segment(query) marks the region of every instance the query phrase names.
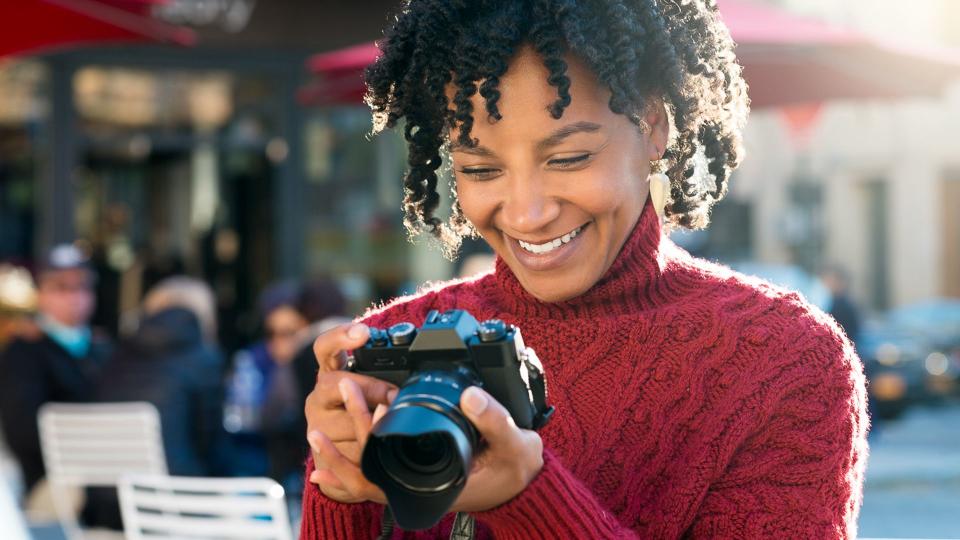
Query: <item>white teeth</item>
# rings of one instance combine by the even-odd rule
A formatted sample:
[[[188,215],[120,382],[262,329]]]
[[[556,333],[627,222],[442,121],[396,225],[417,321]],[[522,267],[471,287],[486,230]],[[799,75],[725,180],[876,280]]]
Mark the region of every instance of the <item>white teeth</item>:
[[[539,254],[547,253],[554,250],[567,243],[577,236],[582,229],[582,226],[573,231],[551,241],[541,244],[533,244],[522,241],[518,241],[522,248],[532,253]]]

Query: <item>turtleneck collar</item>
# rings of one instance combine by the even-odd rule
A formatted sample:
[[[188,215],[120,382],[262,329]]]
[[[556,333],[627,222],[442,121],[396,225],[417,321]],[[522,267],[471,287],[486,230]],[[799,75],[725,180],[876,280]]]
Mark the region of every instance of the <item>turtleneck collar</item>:
[[[574,315],[600,315],[604,313],[625,313],[657,303],[663,293],[656,286],[665,266],[663,244],[670,242],[662,238],[661,223],[648,199],[637,222],[610,268],[594,286],[582,295],[561,302],[549,303],[538,300],[525,290],[502,258],[497,256],[494,277],[501,295],[500,305],[508,311],[518,316],[563,317]]]

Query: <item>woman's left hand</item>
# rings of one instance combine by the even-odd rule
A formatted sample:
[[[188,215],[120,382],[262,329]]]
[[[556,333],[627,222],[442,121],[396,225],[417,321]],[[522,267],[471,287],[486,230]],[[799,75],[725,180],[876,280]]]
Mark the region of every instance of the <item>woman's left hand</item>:
[[[521,493],[543,467],[543,447],[541,438],[535,431],[518,428],[507,410],[487,393],[478,387],[470,387],[461,396],[461,408],[486,441],[487,447],[474,458],[474,463],[465,487],[450,510],[456,512],[475,512],[487,510],[503,504]],[[365,478],[358,466],[340,455],[337,449],[323,441],[310,440],[311,444],[322,455],[329,468],[321,475],[313,475],[310,481],[343,491],[357,490],[357,497],[363,493],[377,493],[377,497],[367,498],[382,503],[382,492]],[[358,440],[365,443],[372,426],[386,410],[380,409],[371,417],[359,388],[350,381],[342,384],[347,404],[346,408],[353,418]]]
[[[461,395],[461,408],[486,441],[487,446],[474,460],[474,464],[464,489],[450,511],[463,512],[477,512],[491,509],[512,499],[523,491],[543,468],[543,445],[540,436],[535,431],[518,428],[509,412],[491,396],[479,387],[472,386]]]

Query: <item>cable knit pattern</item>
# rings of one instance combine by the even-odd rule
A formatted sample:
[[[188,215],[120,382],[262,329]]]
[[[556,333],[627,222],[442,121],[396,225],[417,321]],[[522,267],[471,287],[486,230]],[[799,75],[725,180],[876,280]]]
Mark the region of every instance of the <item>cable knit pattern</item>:
[[[364,322],[383,327],[405,319],[420,325],[429,309],[466,308],[479,319],[495,317],[520,326],[525,342],[536,350],[546,369],[550,402],[558,408],[553,420],[541,433],[545,445],[544,468],[522,494],[497,508],[476,514],[478,538],[530,539],[541,538],[854,538],[867,451],[864,376],[852,346],[831,319],[796,295],[692,257],[662,236],[658,220],[649,205],[607,275],[585,294],[568,302],[541,303],[525,291],[501,259],[493,273],[474,279],[437,285],[367,314]],[[371,503],[350,505],[333,502],[308,483],[305,496],[301,538],[376,538],[383,508]],[[395,531],[394,538],[419,539],[448,538],[453,516],[448,516],[437,527],[423,532]]]

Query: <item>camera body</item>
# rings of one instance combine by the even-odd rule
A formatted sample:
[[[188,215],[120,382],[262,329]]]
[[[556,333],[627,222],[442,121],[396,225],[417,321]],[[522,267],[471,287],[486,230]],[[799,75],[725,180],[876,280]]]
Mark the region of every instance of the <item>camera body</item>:
[[[370,328],[370,338],[362,348],[356,349],[348,370],[390,382],[400,388],[424,374],[441,372],[458,373],[472,384],[483,388],[510,412],[517,426],[526,429],[538,429],[545,425],[553,411],[552,407],[537,403],[534,394],[537,385],[545,385],[542,365],[532,350],[525,347],[519,328],[495,319],[479,323],[465,310],[450,310],[442,313],[434,310],[429,312],[421,329],[408,322],[396,324],[387,329]]]
[[[432,310],[420,328],[406,321],[385,329],[371,327],[368,343],[354,351],[346,369],[398,385],[399,392],[387,412],[372,428],[361,459],[361,468],[365,476],[384,491],[397,523],[406,530],[424,529],[434,525],[450,507],[464,487],[475,454],[480,451],[481,436],[459,408],[461,394],[471,386],[480,386],[508,410],[517,426],[526,429],[538,429],[547,423],[555,409],[546,403],[546,383],[542,366],[535,353],[525,346],[519,328],[494,319],[479,323],[465,310]]]

